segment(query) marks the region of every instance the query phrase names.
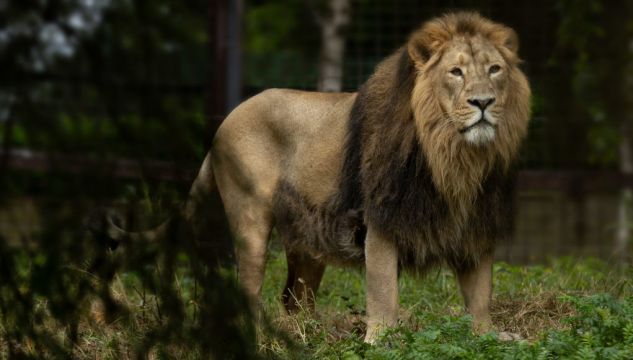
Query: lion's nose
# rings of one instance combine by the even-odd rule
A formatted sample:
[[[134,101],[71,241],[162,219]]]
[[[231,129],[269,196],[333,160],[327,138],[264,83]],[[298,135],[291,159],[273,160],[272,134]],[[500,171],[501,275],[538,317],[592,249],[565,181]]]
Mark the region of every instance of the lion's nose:
[[[483,111],[484,110],[495,101],[495,98],[491,97],[487,98],[472,98],[467,100],[468,103],[472,105],[477,107]]]

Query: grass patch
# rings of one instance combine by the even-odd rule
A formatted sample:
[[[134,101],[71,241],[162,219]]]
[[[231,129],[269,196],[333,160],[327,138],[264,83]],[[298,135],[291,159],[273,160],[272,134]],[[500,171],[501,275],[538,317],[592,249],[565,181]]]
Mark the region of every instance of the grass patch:
[[[263,296],[267,313],[277,326],[290,333],[300,348],[290,351],[264,338],[260,340],[260,348],[269,356],[279,358],[309,358],[444,359],[495,359],[499,358],[520,359],[572,357],[583,358],[633,359],[633,271],[614,268],[608,264],[595,259],[577,260],[570,258],[555,259],[547,266],[513,266],[503,263],[495,264],[495,286],[492,308],[493,321],[500,331],[508,331],[520,334],[526,340],[506,343],[498,341],[493,333],[481,336],[471,334],[469,317],[464,314],[462,300],[453,274],[446,270],[435,270],[423,278],[406,274],[400,278],[400,326],[387,334],[378,345],[371,347],[362,343],[365,328],[364,319],[364,273],[359,269],[328,268],[318,294],[316,318],[302,314],[287,317],[282,310],[279,298],[285,278],[285,258],[282,253],[272,253],[267,270]]]
[[[285,255],[279,251],[271,251],[263,291],[263,302],[269,327],[258,332],[259,355],[265,358],[306,359],[531,359],[539,358],[633,359],[633,269],[616,269],[609,264],[598,260],[564,258],[552,260],[548,266],[513,266],[502,263],[495,264],[495,287],[492,308],[493,320],[498,329],[519,334],[526,340],[506,343],[498,341],[494,333],[478,336],[471,334],[469,317],[464,314],[462,300],[453,274],[446,270],[435,270],[423,278],[404,274],[400,279],[400,325],[386,334],[376,346],[368,346],[362,342],[365,328],[364,270],[358,269],[328,267],[317,297],[317,313],[315,317],[304,313],[288,317],[282,309],[280,297],[286,274]],[[124,310],[109,318],[100,301],[95,300],[80,304],[82,308],[76,340],[71,346],[72,357],[79,359],[131,359],[155,331],[171,319],[162,308],[161,298],[147,288],[134,272],[116,274],[110,285],[110,293],[117,306]],[[183,305],[182,319],[194,330],[203,320],[199,311],[201,285],[195,282],[182,259],[171,285]],[[51,315],[50,300],[36,297],[36,307],[42,326],[62,344],[68,344],[69,328]],[[150,358],[207,358],[204,354],[172,341],[165,345],[155,344],[149,349]],[[16,345],[26,354],[39,354],[38,345],[27,340]],[[8,319],[0,319],[0,338],[4,337]],[[6,358],[6,342],[0,341],[0,358]],[[228,271],[223,275],[227,280],[234,277],[234,271]]]

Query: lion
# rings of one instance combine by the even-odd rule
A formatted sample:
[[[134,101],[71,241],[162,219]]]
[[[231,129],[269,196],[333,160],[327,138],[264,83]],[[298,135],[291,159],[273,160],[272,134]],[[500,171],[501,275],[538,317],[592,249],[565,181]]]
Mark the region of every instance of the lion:
[[[474,332],[483,333],[493,329],[489,311],[492,289],[492,266],[495,243],[507,237],[511,230],[510,211],[517,153],[526,134],[530,111],[530,86],[519,67],[518,38],[512,29],[471,12],[449,13],[426,22],[409,36],[407,43],[377,65],[374,74],[354,93],[324,93],[270,88],[244,102],[229,114],[218,130],[195,181],[183,210],[185,219],[194,221],[199,201],[217,187],[235,240],[239,281],[253,308],[257,309],[261,293],[269,238],[274,227],[283,243],[289,268],[282,296],[286,309],[292,313],[303,303],[313,310],[315,297],[327,264],[365,264],[366,276],[367,342],[373,343],[383,330],[396,325],[398,318],[398,274],[401,269],[422,273],[435,266],[449,266],[456,274],[467,311],[472,315]],[[134,236],[110,222],[108,232],[117,242]],[[142,234],[152,238],[164,230],[165,224],[159,230]]]

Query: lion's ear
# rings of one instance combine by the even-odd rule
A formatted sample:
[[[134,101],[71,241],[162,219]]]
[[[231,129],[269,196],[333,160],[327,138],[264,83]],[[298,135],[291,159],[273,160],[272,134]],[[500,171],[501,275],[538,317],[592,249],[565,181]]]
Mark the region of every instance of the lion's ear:
[[[407,45],[407,51],[409,52],[409,56],[417,68],[421,68],[425,65],[428,60],[437,52],[444,42],[444,40],[440,39],[434,39],[427,36],[421,36],[417,37],[413,37]]]
[[[409,42],[408,47],[408,53],[410,58],[417,67],[422,67],[428,60],[431,56],[431,53],[429,49],[425,47],[420,44],[416,44],[412,42]]]
[[[449,36],[441,29],[436,29],[435,24],[428,24],[420,31],[414,33],[408,41],[407,48],[409,56],[416,66],[420,68],[430,59],[435,52],[439,50],[442,45],[446,42]]]
[[[494,40],[495,41],[516,55],[518,53],[519,45],[518,35],[516,33],[513,29],[504,26],[503,28],[493,34]]]

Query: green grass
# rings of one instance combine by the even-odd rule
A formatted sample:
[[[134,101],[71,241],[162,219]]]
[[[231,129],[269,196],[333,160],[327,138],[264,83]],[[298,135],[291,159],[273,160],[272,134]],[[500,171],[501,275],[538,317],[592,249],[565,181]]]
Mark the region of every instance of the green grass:
[[[615,267],[600,260],[563,258],[552,260],[548,266],[513,266],[497,262],[494,271],[495,287],[492,308],[493,320],[498,329],[519,334],[526,340],[500,343],[494,333],[476,336],[470,331],[470,318],[464,314],[462,300],[453,275],[450,271],[437,269],[422,277],[405,274],[400,278],[400,325],[388,332],[375,346],[364,345],[364,274],[363,269],[328,267],[317,297],[317,313],[315,317],[304,313],[291,316],[285,314],[279,301],[286,274],[285,255],[274,249],[270,254],[263,291],[263,302],[268,326],[258,330],[258,352],[265,358],[300,359],[545,359],[571,358],[578,359],[633,359],[633,269]],[[124,311],[109,319],[99,300],[82,302],[78,341],[72,347],[72,357],[79,359],[122,359],[135,358],[135,353],[152,333],[169,319],[161,310],[161,299],[146,288],[136,273],[120,273],[115,276],[110,286],[112,297]],[[171,285],[184,305],[184,320],[195,326],[201,319],[198,310],[200,287],[193,279],[182,258]],[[204,359],[204,355],[172,342],[166,346],[154,345],[149,352],[152,358]],[[46,309],[47,299],[36,299],[39,314],[45,319],[40,323],[64,342],[67,328]],[[26,340],[18,344],[25,354],[37,354],[38,345]],[[3,343],[0,339],[0,358],[5,358]],[[7,324],[3,319],[0,323],[0,336]],[[229,270],[223,276],[232,278],[235,271]]]
[[[553,260],[549,266],[512,266],[502,263],[495,264],[495,286],[492,309],[493,319],[498,330],[519,333],[525,340],[505,343],[497,340],[495,333],[478,336],[471,334],[469,317],[464,314],[462,302],[453,274],[445,270],[437,270],[424,277],[405,275],[400,278],[400,326],[391,331],[374,347],[362,343],[364,328],[364,291],[362,270],[331,267],[326,271],[317,300],[317,314],[315,318],[302,314],[291,316],[284,315],[278,299],[285,279],[285,259],[282,253],[273,253],[269,261],[263,294],[266,312],[276,325],[291,334],[298,346],[290,349],[266,337],[260,338],[260,347],[266,355],[279,358],[410,359],[531,359],[535,358],[622,359],[633,358],[633,271],[614,268],[608,264],[597,260],[577,260],[566,258]]]

